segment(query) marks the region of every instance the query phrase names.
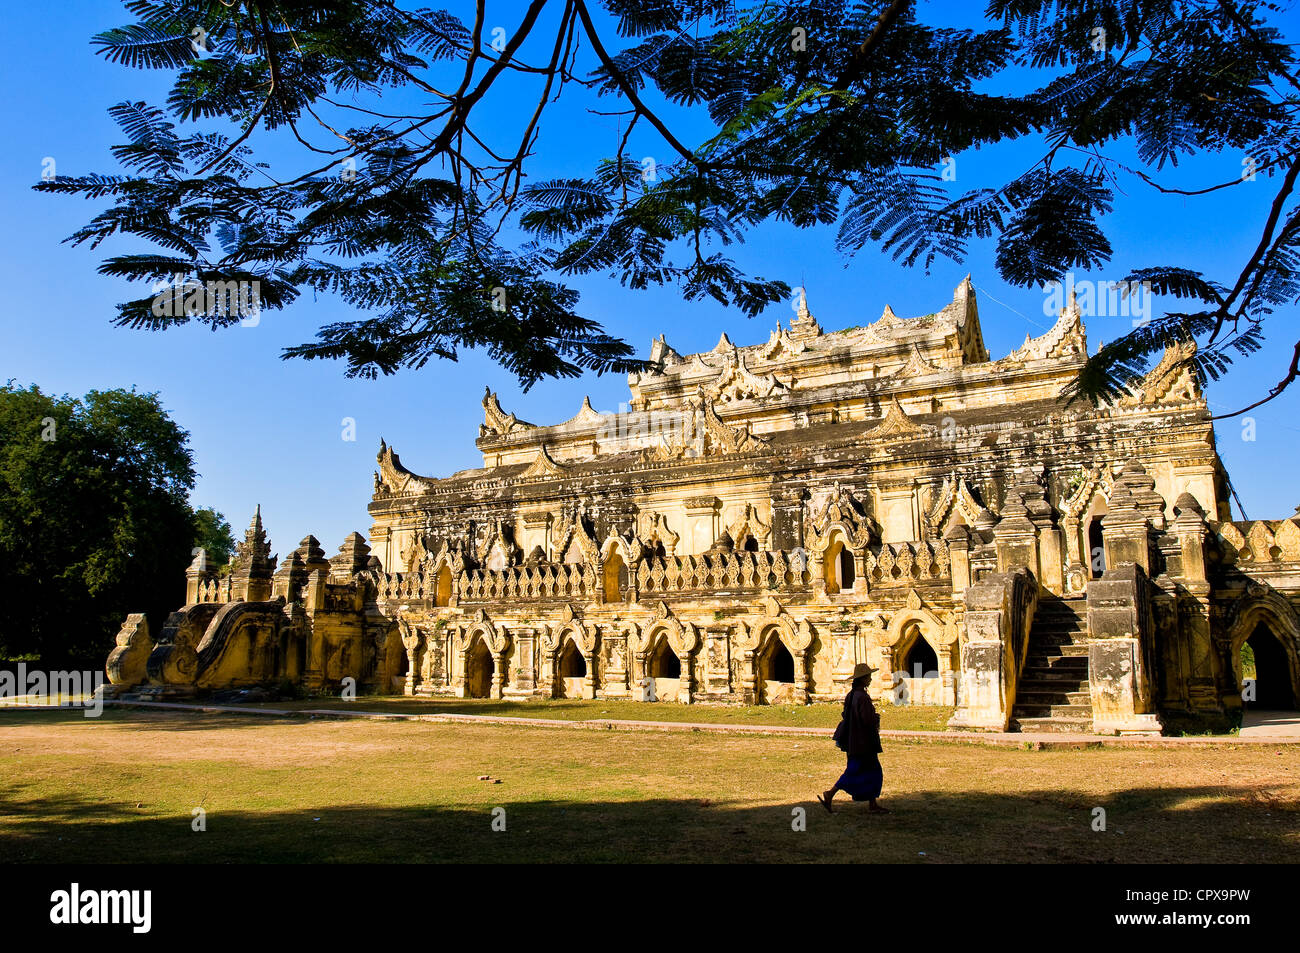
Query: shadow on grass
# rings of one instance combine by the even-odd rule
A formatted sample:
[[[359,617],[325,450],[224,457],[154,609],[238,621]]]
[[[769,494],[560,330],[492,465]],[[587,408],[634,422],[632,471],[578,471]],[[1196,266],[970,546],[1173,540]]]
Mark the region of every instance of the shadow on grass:
[[[811,797],[804,803],[757,806],[728,800],[656,799],[593,802],[513,799],[505,788],[489,789],[479,804],[390,806],[328,803],[301,809],[255,812],[211,806],[206,815],[207,831],[193,832],[190,812],[164,813],[143,805],[101,802],[77,796],[26,798],[22,782],[0,786],[0,848],[10,861],[74,863],[137,862],[319,862],[846,862],[1272,863],[1300,861],[1296,805],[1270,799],[1265,789],[1245,787],[1134,788],[1100,799],[1069,791],[1036,791],[1016,795],[915,793],[882,799],[894,812],[886,816],[868,815],[863,804],[839,803],[835,815],[826,815]],[[1106,831],[1092,830],[1096,806],[1106,809]],[[504,808],[505,831],[493,830],[494,808]],[[806,830],[794,830],[795,808],[803,808]]]
[[[275,716],[254,713],[250,714],[154,709],[131,709],[106,706],[100,715],[87,718],[80,709],[0,709],[0,732],[7,728],[24,727],[50,727],[63,726],[77,729],[97,726],[120,727],[169,731],[208,730],[222,730],[234,728],[262,728],[292,724],[310,724],[311,718],[305,715]]]

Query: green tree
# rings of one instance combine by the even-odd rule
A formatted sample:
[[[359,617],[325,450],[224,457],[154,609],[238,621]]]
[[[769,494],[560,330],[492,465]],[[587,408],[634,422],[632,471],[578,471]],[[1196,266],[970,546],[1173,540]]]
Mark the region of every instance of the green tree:
[[[221,571],[228,566],[236,548],[236,541],[231,527],[222,514],[212,508],[206,507],[194,510],[195,533],[194,546],[206,550],[210,568]]]
[[[155,283],[154,294],[120,304],[122,326],[161,328],[195,319],[223,327],[241,318],[199,291],[212,283],[259,281],[263,308],[282,308],[304,290],[335,292],[366,314],[320,328],[315,341],[288,349],[285,356],[344,359],[352,375],[375,376],[481,346],[528,385],[543,377],[636,368],[630,349],[581,312],[567,276],[605,272],[633,288],[675,283],[688,299],[710,297],[753,314],[790,292],[785,283],[743,273],[724,250],[765,221],[836,227],[846,254],[874,246],[911,265],[965,258],[972,239],[996,240],[995,267],[1008,282],[1028,286],[1111,262],[1104,220],[1130,186],[1194,198],[1266,177],[1273,199],[1253,254],[1209,276],[1158,259],[1158,234],[1143,260],[1122,264],[1117,274],[1187,303],[1115,340],[1087,363],[1076,389],[1091,398],[1113,395],[1168,344],[1199,342],[1188,362],[1202,379],[1221,374],[1234,355],[1259,349],[1266,320],[1300,293],[1300,123],[1296,58],[1275,26],[1276,4],[1230,0],[990,0],[982,31],[945,26],[942,9],[905,0],[756,2],[679,0],[538,0],[488,11],[482,0],[465,22],[445,10],[402,10],[391,0],[131,0],[135,22],[92,40],[111,62],[176,74],[165,110],[136,101],[110,108],[129,140],[112,151],[127,173],[61,177],[38,188],[113,202],[69,240],[95,245],[119,233],[147,239],[158,251],[107,258],[101,272]],[[585,147],[591,174],[527,183],[543,115],[566,89],[623,120],[618,143],[565,142],[566,160]],[[1040,158],[996,187],[958,193],[943,177],[940,164],[963,151],[1025,136],[1042,145]],[[1182,155],[1223,152],[1234,172],[1220,182],[1184,188],[1163,180]],[[648,169],[627,146],[635,128],[654,131],[663,159]],[[531,80],[535,105],[515,121],[501,121],[500,102]],[[1024,93],[991,96],[980,84],[1013,69]],[[681,110],[712,125],[703,143],[679,134]],[[1265,400],[1300,376],[1300,340],[1287,371]]]
[[[127,613],[145,611],[155,633],[168,613],[184,601],[184,570],[189,561],[197,523],[186,497],[196,480],[186,432],[168,417],[156,395],[123,390],[91,391],[82,399],[49,396],[33,385],[23,390],[10,383],[0,387],[0,657],[36,657],[49,666],[68,664],[101,665]]]

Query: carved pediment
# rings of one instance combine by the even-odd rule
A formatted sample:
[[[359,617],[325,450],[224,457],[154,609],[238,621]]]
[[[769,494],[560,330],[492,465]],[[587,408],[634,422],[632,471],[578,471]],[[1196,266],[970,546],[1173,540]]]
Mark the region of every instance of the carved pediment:
[[[769,439],[751,434],[746,427],[734,427],[727,424],[718,416],[712,400],[703,395],[687,402],[694,412],[689,425],[661,438],[660,446],[642,452],[653,460],[674,460],[686,458],[748,452],[760,449],[769,443]]]
[[[780,358],[797,356],[807,351],[807,346],[801,341],[793,338],[778,324],[777,329],[771,333],[769,340],[760,353],[765,360],[772,361]]]
[[[882,438],[920,436],[927,433],[924,428],[914,423],[903,410],[896,397],[891,399],[886,413],[880,424],[869,433],[872,438]]]
[[[406,469],[393,449],[382,440],[377,458],[379,470],[375,478],[375,487],[378,494],[398,494],[410,492],[417,492],[424,488],[433,486],[438,482],[436,479],[419,476]]]
[[[1029,361],[1049,359],[1084,359],[1087,354],[1085,330],[1081,318],[1081,313],[1072,294],[1067,306],[1062,309],[1054,326],[1042,336],[1034,338],[1027,334],[1025,341],[1018,349],[999,362],[1012,365],[1022,365]]]
[[[1201,399],[1200,385],[1190,363],[1198,348],[1193,340],[1166,347],[1160,362],[1122,397],[1116,402],[1118,406],[1133,406],[1196,401]]]
[[[586,504],[580,501],[576,507],[566,508],[556,527],[554,535],[556,559],[560,562],[575,562],[570,556],[580,556],[582,563],[595,567],[600,561],[599,547],[588,528],[586,517]]]
[[[548,452],[544,444],[538,448],[535,458],[519,476],[526,478],[552,478],[562,476],[567,468],[555,462]]]
[[[672,531],[663,515],[656,512],[651,515],[648,520],[647,530],[643,535],[644,542],[651,550],[657,552],[661,546],[665,555],[671,557],[675,555],[675,550],[680,540],[680,535]]]
[[[814,512],[806,526],[806,536],[809,548],[820,553],[829,547],[833,532],[837,527],[844,535],[846,544],[853,548],[862,548],[870,542],[874,528],[865,508],[850,490],[836,483],[819,509]]]
[[[727,532],[738,549],[745,549],[746,539],[751,537],[757,541],[760,549],[765,550],[769,548],[771,533],[771,522],[764,523],[760,520],[757,509],[751,504],[746,503],[739,516],[728,527]]]
[[[748,369],[743,356],[734,347],[726,358],[723,368],[716,381],[703,392],[710,401],[725,403],[738,400],[764,398],[789,389],[772,374],[760,376],[753,373]]]
[[[958,513],[968,526],[979,529],[991,528],[998,520],[978,499],[963,477],[951,476],[946,478],[927,510],[926,521],[933,535],[940,535],[951,513]]]
[[[926,360],[917,345],[913,343],[908,361],[890,376],[896,379],[901,380],[937,373],[942,370]]]
[[[485,423],[480,426],[480,438],[487,436],[503,436],[520,430],[531,429],[534,425],[520,420],[513,414],[506,415],[500,405],[496,394],[486,387],[482,403],[485,416]]]
[[[585,425],[599,425],[605,421],[605,417],[591,407],[589,396],[584,396],[583,403],[578,413],[562,426]]]

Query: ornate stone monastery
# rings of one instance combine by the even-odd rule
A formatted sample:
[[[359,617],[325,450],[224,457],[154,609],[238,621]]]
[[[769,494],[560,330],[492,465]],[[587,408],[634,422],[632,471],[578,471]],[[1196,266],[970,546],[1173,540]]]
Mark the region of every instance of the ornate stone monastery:
[[[955,706],[952,727],[1144,732],[1229,723],[1242,707],[1241,645],[1248,639],[1274,707],[1294,706],[1300,681],[1300,527],[1295,520],[1232,522],[1211,420],[1196,382],[1171,352],[1124,398],[1098,408],[1060,396],[1087,356],[1085,329],[1073,300],[1050,331],[996,361],[984,349],[973,287],[967,279],[941,311],[908,320],[886,311],[868,326],[825,332],[803,302],[796,319],[760,344],[738,347],[724,335],[712,352],[682,356],[661,337],[651,347],[652,371],[631,375],[628,411],[602,415],[585,402],[573,419],[548,426],[519,420],[487,392],[478,440],[484,466],[439,478],[416,475],[382,444],[374,484],[369,545],[355,532],[329,560],[313,536],[276,564],[256,516],[229,576],[217,577],[201,555],[189,571],[187,601],[153,637],[143,616],[130,616],[107,663],[118,690],[164,695],[288,680],[310,690],[337,690],[346,677],[380,692],[481,697],[573,697],[727,703],[839,702],[857,661],[880,668],[872,688],[891,703]]]

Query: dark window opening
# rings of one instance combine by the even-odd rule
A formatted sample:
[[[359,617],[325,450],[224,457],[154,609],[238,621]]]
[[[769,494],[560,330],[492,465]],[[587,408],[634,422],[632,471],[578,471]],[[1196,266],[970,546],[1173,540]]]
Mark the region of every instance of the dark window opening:
[[[903,661],[902,674],[907,677],[938,677],[938,659],[934,650],[924,638],[918,635],[906,654]]]

